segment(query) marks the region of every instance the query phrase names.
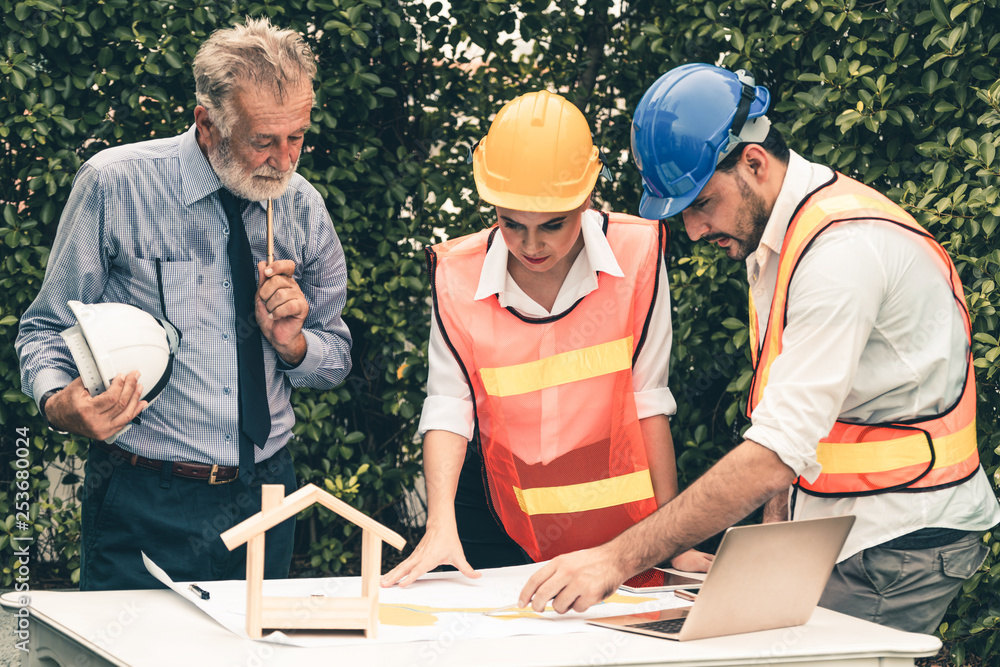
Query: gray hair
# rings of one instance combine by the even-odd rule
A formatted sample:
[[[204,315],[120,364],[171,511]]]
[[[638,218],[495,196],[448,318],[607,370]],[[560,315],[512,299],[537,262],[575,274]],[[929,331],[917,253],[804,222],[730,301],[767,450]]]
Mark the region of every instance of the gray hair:
[[[316,75],[317,67],[313,52],[298,33],[273,27],[268,18],[254,19],[247,16],[245,24],[215,31],[199,49],[193,64],[196,87],[196,99],[199,105],[204,106],[224,137],[228,137],[233,123],[231,102],[233,95],[243,83],[251,83],[262,88],[269,88],[278,100],[283,100],[287,90],[296,88],[303,83],[311,84]]]

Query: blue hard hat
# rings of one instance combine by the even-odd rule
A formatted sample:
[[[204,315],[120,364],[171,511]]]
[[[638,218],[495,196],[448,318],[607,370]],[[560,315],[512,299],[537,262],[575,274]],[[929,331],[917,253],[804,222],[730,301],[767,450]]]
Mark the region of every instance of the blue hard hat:
[[[753,79],[741,71],[737,73],[708,64],[691,63],[673,69],[661,76],[644,94],[635,111],[631,133],[632,154],[641,173],[644,190],[639,209],[640,216],[649,219],[661,219],[678,214],[694,200],[714,173],[718,162],[742,140],[740,135],[748,121],[763,116],[769,107],[770,95],[766,88],[754,85]]]

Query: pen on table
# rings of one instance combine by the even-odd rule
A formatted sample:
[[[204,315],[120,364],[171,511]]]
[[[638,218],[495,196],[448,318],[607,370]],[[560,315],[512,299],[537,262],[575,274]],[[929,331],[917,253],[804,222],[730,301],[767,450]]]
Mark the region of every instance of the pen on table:
[[[682,589],[678,589],[674,591],[675,596],[688,601],[695,601],[697,598],[697,594],[693,592],[686,590]]]
[[[190,584],[189,588],[192,592],[199,596],[201,600],[206,600],[210,599],[210,593],[199,586],[195,584]]]
[[[273,200],[269,198],[267,204],[267,215],[266,234],[267,256],[267,263],[269,264],[273,263],[274,259],[273,234]]]

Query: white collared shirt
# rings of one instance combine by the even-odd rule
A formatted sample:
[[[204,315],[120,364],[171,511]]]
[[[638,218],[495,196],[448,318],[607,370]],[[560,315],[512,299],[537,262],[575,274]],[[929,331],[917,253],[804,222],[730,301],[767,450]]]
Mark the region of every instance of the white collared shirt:
[[[509,252],[501,233],[496,234],[485,258],[475,299],[498,298],[501,307],[509,307],[528,317],[546,317],[561,313],[598,287],[597,271],[620,277],[624,275],[603,232],[603,217],[599,212],[591,210],[585,213],[581,227],[584,245],[562,284],[551,310],[547,310],[524,293],[506,270]],[[460,366],[445,342],[436,317],[432,314],[428,356],[429,364],[427,393],[418,430],[421,435],[430,430],[448,430],[471,440],[474,428],[474,406],[470,390]],[[640,419],[660,414],[671,415],[676,412],[676,403],[668,387],[669,356],[672,339],[670,298],[665,263],[661,260],[658,290],[647,336],[633,369],[633,384],[638,415]]]
[[[963,320],[948,284],[923,241],[889,223],[871,220],[833,227],[819,235],[799,264],[790,286],[782,352],[772,363],[769,379],[745,437],[774,451],[795,472],[812,481],[820,471],[815,452],[819,440],[828,434],[835,420],[881,422],[938,414],[958,400],[965,379],[968,345]],[[983,531],[1000,521],[1000,508],[982,468],[972,480],[949,489],[917,493],[891,493],[855,498],[823,498],[797,492],[793,517],[799,519],[851,514],[858,518],[839,559],[927,526]],[[781,242],[798,204],[810,193],[832,178],[832,170],[791,153],[785,178],[757,251],[745,260],[762,339],[774,293]]]

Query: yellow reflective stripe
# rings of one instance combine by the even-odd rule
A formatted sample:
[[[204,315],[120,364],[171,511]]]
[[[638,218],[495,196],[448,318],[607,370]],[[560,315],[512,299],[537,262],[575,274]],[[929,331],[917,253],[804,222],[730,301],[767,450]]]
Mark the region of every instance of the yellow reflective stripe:
[[[758,401],[769,379],[770,364],[780,351],[782,327],[790,273],[794,267],[794,262],[802,246],[815,229],[824,219],[845,211],[876,210],[885,213],[891,218],[915,228],[920,229],[919,225],[900,207],[891,202],[856,194],[845,194],[822,199],[800,212],[799,218],[782,248],[776,284],[783,287],[776,291],[770,313],[772,318],[768,325],[771,334],[767,349],[760,351],[765,364],[760,373],[760,380],[755,387]]]
[[[518,503],[522,511],[530,515],[571,513],[606,508],[653,498],[653,489],[648,469],[608,479],[565,486],[543,487],[528,489],[513,488]]]
[[[539,360],[510,366],[494,368],[482,368],[479,371],[487,395],[498,397],[517,395],[626,370],[631,367],[632,351],[632,335],[619,340],[558,354]]]
[[[926,464],[929,459],[926,437],[921,433],[888,441],[872,441],[861,443],[836,443],[820,442],[817,449],[817,460],[822,466],[822,474],[864,474],[888,471],[912,465]],[[936,458],[934,469],[943,468],[960,463],[976,452],[977,447],[975,419],[969,425],[957,432],[934,440]]]
[[[749,298],[749,335],[751,347],[752,362],[756,363],[759,353],[759,329],[758,316],[755,305],[752,289],[748,290]]]
[[[816,204],[827,214],[832,215],[843,211],[876,210],[890,214],[891,218],[909,223],[915,222],[905,210],[890,201],[874,198],[859,194],[846,194],[825,199]]]
[[[819,223],[832,212],[844,208],[828,207],[827,202],[844,202],[848,197],[857,206],[857,199],[851,195],[845,195],[831,198],[810,206],[800,213],[800,217],[783,247],[780,256],[776,285],[781,286],[774,294],[768,325],[769,334],[766,344],[766,349],[759,351],[766,364],[761,370],[760,379],[756,386],[758,401],[769,380],[770,365],[779,353],[781,344],[781,331],[783,322],[789,277],[799,250],[805,241]]]

